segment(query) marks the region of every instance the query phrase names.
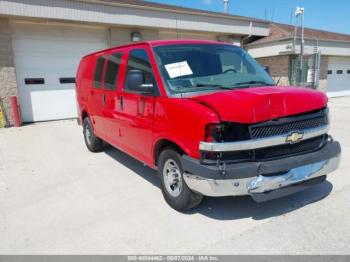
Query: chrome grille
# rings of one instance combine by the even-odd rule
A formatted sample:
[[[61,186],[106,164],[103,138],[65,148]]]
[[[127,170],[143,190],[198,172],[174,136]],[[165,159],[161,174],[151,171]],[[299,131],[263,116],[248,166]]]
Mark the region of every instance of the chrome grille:
[[[283,123],[279,123],[277,120],[276,123],[271,122],[271,121],[267,123],[262,125],[252,126],[250,128],[250,134],[252,139],[262,138],[284,134],[294,131],[301,131],[306,129],[315,128],[322,126],[327,124],[327,119],[325,115],[323,115],[310,119],[306,119],[288,122]]]
[[[278,119],[251,125],[245,124],[229,123],[225,134],[225,138],[224,142],[249,141],[251,139],[258,139],[276,136],[286,137],[287,134],[297,131],[301,131],[302,132],[306,130],[321,127],[327,127],[328,123],[328,109],[325,109],[298,115]],[[257,161],[262,161],[287,157],[315,151],[324,146],[328,139],[328,135],[321,132],[317,137],[304,139],[295,143],[282,143],[278,145],[247,150],[235,151],[211,152],[210,149],[207,153],[205,150],[201,152],[201,161],[206,164],[211,164],[215,165],[219,159],[228,163],[234,162]],[[230,135],[231,134],[235,134],[236,136]]]

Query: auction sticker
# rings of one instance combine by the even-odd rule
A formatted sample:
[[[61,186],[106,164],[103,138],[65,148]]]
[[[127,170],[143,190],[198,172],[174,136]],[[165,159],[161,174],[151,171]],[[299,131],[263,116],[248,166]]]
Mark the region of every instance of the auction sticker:
[[[179,62],[165,65],[165,67],[170,77],[171,78],[175,78],[181,76],[192,75],[193,73],[190,67],[187,62],[188,61],[181,61],[183,62]]]

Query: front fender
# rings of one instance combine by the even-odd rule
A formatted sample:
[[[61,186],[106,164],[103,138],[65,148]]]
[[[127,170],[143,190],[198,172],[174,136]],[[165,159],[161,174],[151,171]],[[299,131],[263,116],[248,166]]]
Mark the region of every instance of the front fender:
[[[188,99],[159,97],[156,101],[154,121],[153,140],[153,153],[156,143],[161,139],[166,139],[171,141],[178,145],[188,156],[199,159],[199,142],[203,141],[205,133],[205,126],[209,123],[220,123],[220,120],[217,114],[211,109],[195,101]]]

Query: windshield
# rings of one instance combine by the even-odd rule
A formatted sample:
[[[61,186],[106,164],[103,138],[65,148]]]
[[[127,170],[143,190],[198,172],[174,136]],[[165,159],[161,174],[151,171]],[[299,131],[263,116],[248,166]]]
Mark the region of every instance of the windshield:
[[[164,80],[167,90],[172,94],[203,91],[217,89],[234,89],[258,86],[275,85],[275,83],[263,68],[246,52],[241,48],[224,44],[179,44],[175,45],[169,45],[154,47],[154,51],[159,69]]]

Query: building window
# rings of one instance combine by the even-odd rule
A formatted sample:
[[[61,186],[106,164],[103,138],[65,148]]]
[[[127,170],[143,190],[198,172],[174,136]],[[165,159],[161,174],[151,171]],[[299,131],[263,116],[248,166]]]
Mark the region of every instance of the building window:
[[[45,82],[44,78],[25,78],[24,80],[26,85],[38,85],[45,84]]]
[[[119,69],[121,62],[122,55],[121,53],[117,53],[108,57],[107,62],[106,71],[104,81],[104,88],[110,90],[115,90],[117,87],[117,83]]]
[[[350,74],[350,70],[347,70],[347,74]]]
[[[96,88],[100,88],[102,85],[102,76],[105,60],[105,58],[103,57],[99,57],[96,64],[94,75],[94,87]]]
[[[333,74],[332,73],[332,70],[328,70],[327,73],[329,75]]]
[[[335,73],[339,74],[343,74],[343,70],[337,70],[337,72]]]
[[[61,77],[60,79],[59,77],[59,82],[62,84],[68,84],[75,83],[75,78],[73,77]]]

